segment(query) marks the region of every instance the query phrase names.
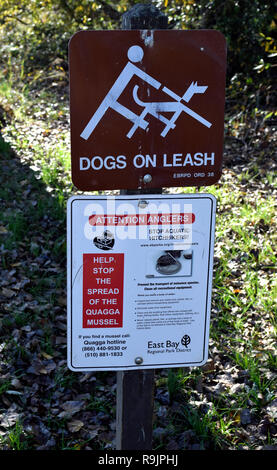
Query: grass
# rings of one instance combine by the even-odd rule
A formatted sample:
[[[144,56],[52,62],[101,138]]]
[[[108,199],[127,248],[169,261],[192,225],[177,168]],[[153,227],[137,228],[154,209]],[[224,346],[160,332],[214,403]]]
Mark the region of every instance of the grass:
[[[5,440],[5,442],[11,450],[18,451],[27,450],[33,447],[31,445],[32,438],[31,436],[27,434],[21,422],[17,421],[16,423],[9,432],[8,436]]]
[[[67,368],[63,367],[60,367],[56,372],[54,379],[54,382],[58,388],[59,387],[66,389],[69,388],[72,388],[74,384],[78,381],[78,377],[76,374],[72,374]]]
[[[173,414],[171,425],[174,433],[179,432],[182,436],[183,432],[186,440],[186,431],[193,431],[194,435],[198,442],[197,450],[206,450],[204,449],[216,450],[235,447],[236,436],[234,430],[236,407],[231,412],[229,403],[225,408],[223,395],[220,400],[214,399],[209,403],[196,401],[194,392],[201,377],[202,373],[199,368],[195,368],[185,375],[182,369],[176,370],[170,368],[168,376],[168,386],[169,390],[174,385],[174,393],[171,395],[174,400],[179,394],[179,399],[182,395],[184,401]],[[175,379],[172,378],[175,374]]]
[[[197,382],[196,377],[201,381],[205,381],[205,373],[200,369],[197,374],[186,374],[171,369],[168,374],[168,389],[172,400],[178,396],[183,398],[188,405],[183,408],[176,418],[180,423],[180,430],[188,428],[194,430],[202,447],[225,448],[227,442],[230,448],[239,448],[244,445],[238,438],[238,426],[240,422],[240,410],[250,406],[257,417],[276,397],[276,305],[277,293],[274,272],[276,265],[275,238],[276,222],[276,195],[273,191],[276,186],[276,175],[270,170],[262,177],[258,166],[254,165],[239,175],[236,188],[230,191],[229,174],[219,184],[206,189],[217,197],[218,203],[218,211],[216,225],[215,264],[214,269],[211,331],[210,335],[212,343],[222,352],[233,367],[243,371],[247,371],[248,383],[235,397],[229,395],[228,388],[225,393],[220,393],[220,400],[216,395],[212,400],[212,411],[205,412],[190,408]],[[256,191],[254,200],[252,191],[246,192],[240,181],[252,182],[258,180],[261,191]],[[271,444],[276,441],[269,436],[267,443]],[[205,192],[206,188],[201,188],[200,192]],[[269,378],[271,370],[274,376]]]

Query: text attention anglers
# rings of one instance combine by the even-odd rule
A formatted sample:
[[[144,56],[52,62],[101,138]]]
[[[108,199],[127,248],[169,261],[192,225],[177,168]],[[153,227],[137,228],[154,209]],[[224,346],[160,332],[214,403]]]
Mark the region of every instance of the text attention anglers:
[[[96,170],[100,170],[104,168],[108,170],[119,169],[123,169],[127,167],[127,165],[131,164],[136,168],[148,168],[160,166],[165,167],[183,167],[190,166],[188,167],[199,166],[214,166],[215,162],[215,152],[198,152],[194,153],[174,153],[170,155],[165,153],[163,155],[151,154],[138,154],[133,157],[129,157],[122,155],[112,156],[114,155],[102,156],[98,155],[90,157],[85,156],[81,156],[79,160],[80,164],[80,170],[83,171],[91,169]]]

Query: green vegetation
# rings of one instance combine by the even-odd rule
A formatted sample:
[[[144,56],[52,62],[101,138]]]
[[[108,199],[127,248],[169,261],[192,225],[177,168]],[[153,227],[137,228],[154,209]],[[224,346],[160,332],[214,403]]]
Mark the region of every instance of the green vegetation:
[[[0,448],[16,450],[37,449],[108,449],[113,447],[115,411],[115,391],[114,374],[78,374],[70,372],[65,366],[66,308],[66,219],[65,208],[68,197],[77,193],[71,182],[70,171],[67,47],[70,36],[79,29],[102,29],[120,28],[120,16],[137,1],[43,0],[0,0],[0,63],[0,157],[1,161],[0,190],[1,309],[0,316],[1,337],[0,390]],[[276,341],[277,331],[276,302],[277,294],[276,271],[276,132],[273,83],[274,79],[273,59],[276,54],[276,18],[272,2],[220,0],[182,0],[153,2],[168,15],[170,27],[196,29],[201,27],[218,29],[225,34],[228,42],[228,70],[225,125],[225,151],[223,176],[216,185],[199,191],[213,193],[218,200],[209,360],[202,368],[157,370],[154,424],[154,449],[258,449],[276,446]],[[198,188],[179,188],[178,192],[196,192]]]
[[[20,2],[16,0],[0,0],[0,22],[2,33],[5,37],[5,43],[1,49],[4,73],[8,83],[13,82],[15,72],[21,83],[21,91],[33,90],[40,86],[47,91],[67,81],[67,50],[68,40],[74,32],[83,29],[119,29],[121,15],[133,5],[139,3],[135,0],[114,2],[109,0],[94,1],[86,0],[41,0],[24,0]],[[228,84],[240,81],[243,86],[256,88],[257,74],[263,74],[263,81],[270,78],[276,50],[276,13],[273,2],[256,0],[203,0],[199,1],[187,0],[158,0],[151,2],[168,16],[169,28],[186,29],[218,29],[225,35],[228,45]]]

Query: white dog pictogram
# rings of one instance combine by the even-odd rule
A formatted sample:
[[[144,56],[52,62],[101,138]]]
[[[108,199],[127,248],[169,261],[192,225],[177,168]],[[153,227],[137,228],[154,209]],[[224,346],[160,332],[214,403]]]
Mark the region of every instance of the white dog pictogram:
[[[165,137],[170,130],[176,127],[176,121],[182,112],[184,112],[208,128],[212,127],[212,124],[194,111],[185,105],[182,101],[188,103],[195,94],[203,94],[207,90],[208,86],[198,86],[196,82],[192,82],[182,97],[179,96],[165,86],[161,90],[176,101],[156,102],[143,102],[138,97],[138,92],[139,86],[135,85],[133,91],[133,97],[135,102],[144,109],[139,116],[118,102],[120,96],[134,75],[142,79],[142,80],[156,89],[160,89],[161,83],[133,64],[141,61],[144,54],[143,50],[140,46],[134,45],[128,49],[128,62],[120,74],[104,99],[80,135],[84,140],[88,140],[96,127],[108,109],[111,108],[133,123],[133,125],[127,134],[127,138],[131,138],[136,130],[140,128],[145,130],[150,123],[146,120],[148,114],[153,116],[165,124],[165,126],[161,133],[161,137]],[[172,118],[168,120],[162,113],[173,112]]]

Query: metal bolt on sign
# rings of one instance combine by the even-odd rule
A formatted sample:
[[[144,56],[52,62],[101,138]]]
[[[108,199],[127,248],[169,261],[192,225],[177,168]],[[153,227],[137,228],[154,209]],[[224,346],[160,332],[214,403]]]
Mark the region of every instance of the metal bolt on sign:
[[[141,208],[143,208],[147,207],[148,203],[146,200],[141,200],[138,202],[138,206]]]
[[[137,357],[135,358],[135,362],[137,365],[141,365],[143,362],[143,358],[141,357]]]
[[[151,182],[152,180],[152,176],[150,174],[146,174],[143,178],[144,183],[146,183],[146,184]]]

